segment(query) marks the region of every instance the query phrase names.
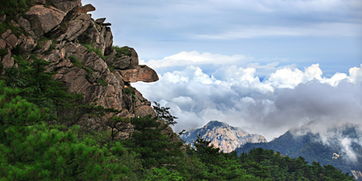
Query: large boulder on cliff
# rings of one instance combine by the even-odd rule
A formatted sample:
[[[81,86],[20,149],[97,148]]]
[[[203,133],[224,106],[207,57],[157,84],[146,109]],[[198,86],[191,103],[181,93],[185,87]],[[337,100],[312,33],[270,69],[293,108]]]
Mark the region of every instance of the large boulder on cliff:
[[[55,29],[50,35],[50,36],[55,38],[58,42],[59,41],[65,40],[72,41],[76,39],[85,32],[88,28],[93,22],[91,15],[86,13],[89,11],[95,10],[94,6],[87,4],[89,5],[86,5],[81,7],[75,8],[68,13],[64,18],[64,19],[59,26],[59,28]]]
[[[122,70],[132,68],[136,68],[137,65],[138,67],[139,61],[137,52],[133,48],[125,46],[126,47],[113,47],[114,50],[112,52],[107,58],[106,60],[109,65],[114,68]]]
[[[62,11],[51,6],[47,7],[43,5],[33,5],[25,14],[26,19],[28,19],[31,25],[31,27],[36,36],[40,36],[50,31],[61,23],[66,14]]]
[[[145,65],[139,65],[134,68],[123,70],[118,71],[121,73],[122,77],[125,82],[136,82],[140,81],[147,82],[154,82],[158,80],[159,80],[157,73],[151,68]]]

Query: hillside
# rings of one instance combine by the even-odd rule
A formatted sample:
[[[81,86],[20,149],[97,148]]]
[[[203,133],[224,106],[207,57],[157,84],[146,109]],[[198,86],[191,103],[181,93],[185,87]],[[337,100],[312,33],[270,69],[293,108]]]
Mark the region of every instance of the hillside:
[[[201,128],[194,129],[186,132],[179,137],[183,140],[188,144],[194,143],[197,139],[199,137],[208,141],[210,141],[210,144],[219,149],[225,153],[229,153],[233,151],[237,148],[247,143],[257,143],[266,142],[266,140],[263,136],[255,134],[250,134],[241,129],[242,128],[233,127],[225,123],[217,121],[211,121]]]
[[[358,134],[356,129],[352,127],[350,127],[338,131],[344,134],[340,135],[336,134],[336,136],[332,138],[328,138],[333,141],[330,141],[328,145],[321,142],[321,137],[317,134],[307,133],[303,135],[296,135],[289,131],[277,138],[267,143],[255,143],[257,144],[249,143],[235,150],[239,153],[246,153],[256,148],[260,148],[277,151],[284,155],[289,156],[293,158],[302,157],[307,161],[311,163],[315,161],[320,163],[323,165],[332,165],[342,170],[346,173],[353,174],[358,178],[359,171],[362,170],[362,158],[358,153],[356,159],[357,160],[351,160],[346,149],[344,149],[339,141],[340,139],[338,136],[345,138],[354,139],[358,138]],[[361,145],[357,144],[352,144],[350,152],[361,153],[362,149]]]
[[[90,13],[96,9],[90,4],[82,5],[80,0],[5,0],[0,7],[0,119],[0,180],[28,181],[33,180],[74,180],[173,181],[206,180],[220,181],[227,180],[353,180],[351,177],[330,166],[322,166],[316,163],[308,165],[302,158],[292,159],[271,151],[258,149],[238,157],[234,154],[221,153],[219,149],[210,147],[210,142],[200,139],[194,143],[195,149],[187,147],[172,130],[170,126],[176,123],[168,108],[162,107],[157,104],[153,106],[139,91],[132,87],[131,83],[139,81],[153,82],[158,80],[157,72],[146,65],[139,65],[137,52],[132,48],[114,46],[111,25],[104,18],[93,19]]]

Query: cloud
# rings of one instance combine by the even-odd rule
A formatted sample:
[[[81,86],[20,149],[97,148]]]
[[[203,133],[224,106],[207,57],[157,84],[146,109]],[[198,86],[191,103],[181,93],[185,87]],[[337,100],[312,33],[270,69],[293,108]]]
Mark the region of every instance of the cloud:
[[[348,73],[337,73],[327,78],[317,63],[301,69],[291,66],[274,67],[264,66],[233,65],[229,64],[217,67],[206,73],[201,66],[184,66],[177,70],[171,70],[161,74],[158,82],[148,84],[144,83],[138,83],[134,84],[148,99],[159,102],[164,106],[171,107],[172,113],[179,118],[178,123],[174,129],[178,131],[184,129],[188,129],[201,126],[207,122],[216,119],[243,128],[248,131],[265,135],[269,140],[280,135],[289,129],[301,126],[313,122],[315,129],[349,123],[362,124],[362,66],[350,68]],[[259,71],[270,67],[269,73],[261,76]],[[195,53],[199,56],[213,57],[203,53]],[[209,61],[218,65],[218,61]],[[166,57],[163,61],[169,61]]]
[[[142,62],[154,68],[173,67],[179,66],[196,65],[205,65],[209,64],[218,65],[233,64],[247,61],[252,59],[248,57],[243,55],[236,55],[228,56],[219,54],[205,53],[201,53],[197,51],[184,51],[173,55],[169,56],[159,60],[150,60],[146,62],[144,61]]]

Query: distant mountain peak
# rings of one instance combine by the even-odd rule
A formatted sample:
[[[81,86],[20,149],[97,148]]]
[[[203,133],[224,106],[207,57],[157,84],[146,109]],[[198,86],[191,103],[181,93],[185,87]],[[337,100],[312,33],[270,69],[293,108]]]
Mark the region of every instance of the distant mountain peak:
[[[201,128],[191,130],[184,133],[181,137],[187,144],[193,144],[196,140],[198,136],[208,141],[210,141],[213,146],[218,148],[222,151],[226,153],[232,152],[237,148],[247,143],[262,143],[267,141],[263,136],[256,134],[250,134],[240,128],[231,126],[226,123],[214,120],[209,122]]]
[[[231,126],[223,122],[221,122],[217,120],[211,120],[213,121],[209,121],[204,127],[229,127]]]

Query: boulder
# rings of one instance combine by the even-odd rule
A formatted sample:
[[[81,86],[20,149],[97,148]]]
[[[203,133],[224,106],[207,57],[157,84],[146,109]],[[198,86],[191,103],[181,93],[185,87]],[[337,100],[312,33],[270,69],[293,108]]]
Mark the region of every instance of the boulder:
[[[89,44],[93,47],[100,50],[100,51],[105,53],[103,54],[107,56],[112,53],[113,37],[111,30],[109,28],[93,22],[92,21],[87,30],[78,37],[77,38],[78,41],[82,43]]]
[[[110,53],[112,52],[113,40],[113,36],[110,28],[108,27],[106,27],[106,29],[104,37],[105,49],[105,53],[104,51],[105,55],[111,54]]]
[[[129,48],[131,55],[131,67],[134,67],[139,65],[139,60],[137,52],[136,53],[135,49],[131,48]]]
[[[17,46],[18,42],[18,38],[13,34],[12,34],[5,39],[9,46],[13,48]]]
[[[82,6],[77,8],[76,12],[79,13],[83,13],[83,14],[93,11],[97,10],[96,9],[93,5],[89,4]]]
[[[17,18],[17,22],[21,28],[23,28],[24,31],[28,34],[35,37],[35,34],[32,29],[31,24],[28,20],[22,17],[21,16],[18,20]]]
[[[121,70],[128,68],[130,66],[131,58],[126,56],[122,57],[116,57],[113,59],[112,60],[112,64],[111,62],[112,67],[116,68],[117,69],[123,69]]]
[[[95,20],[96,23],[101,24],[105,22],[106,18],[99,18]]]
[[[66,14],[62,11],[53,7],[46,7],[43,5],[33,5],[25,14],[25,18],[27,18],[30,22],[33,32],[38,36],[40,36],[50,31],[61,23]]]
[[[107,59],[107,63],[108,63],[113,66],[113,67],[118,69],[135,68],[138,66],[139,62],[138,55],[136,51],[132,48],[126,46],[126,47],[119,48],[115,48],[115,55],[109,57],[109,59]]]
[[[81,0],[48,0],[52,5],[58,9],[62,10],[63,12],[67,13],[76,7],[80,7],[81,5]]]
[[[92,22],[91,17],[91,16],[87,14],[82,14],[72,13],[68,16],[67,14],[66,20],[62,22],[59,29],[55,30],[55,32],[51,34],[54,37],[59,41],[65,40],[72,41],[76,39],[79,36],[86,31]]]
[[[156,114],[152,107],[147,105],[141,105],[143,106],[136,107],[134,112],[135,116],[139,117],[143,117],[147,116],[156,117]]]
[[[4,32],[1,36],[2,39],[5,40],[6,44],[11,48],[12,48],[16,47],[19,41],[18,40],[17,36],[13,35],[11,30],[8,30]]]
[[[1,38],[4,39],[5,39],[11,34],[11,30],[9,29],[7,30],[1,34]]]
[[[39,53],[43,53],[49,50],[53,42],[51,41],[53,40],[43,40],[45,41],[40,41],[38,42],[38,46],[36,47],[40,47],[34,52]]]
[[[0,39],[0,49],[5,49],[6,47],[6,42],[4,40]]]
[[[32,37],[28,36],[21,35],[19,38],[21,43],[19,43],[21,49],[24,51],[30,52],[31,51],[36,47],[36,43],[34,39]]]
[[[8,50],[8,52],[2,59],[2,66],[5,68],[10,68],[14,66],[14,62],[15,63],[13,58],[12,58],[10,50]]]
[[[122,70],[119,71],[122,76],[123,80],[126,82],[136,82],[140,81],[147,82],[154,82],[158,80],[159,80],[157,73],[152,69],[149,67],[145,65],[139,65],[134,68],[130,69]]]
[[[111,23],[102,23],[103,26],[111,26]]]

